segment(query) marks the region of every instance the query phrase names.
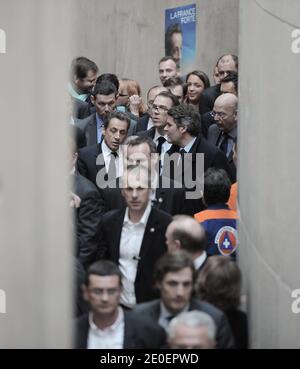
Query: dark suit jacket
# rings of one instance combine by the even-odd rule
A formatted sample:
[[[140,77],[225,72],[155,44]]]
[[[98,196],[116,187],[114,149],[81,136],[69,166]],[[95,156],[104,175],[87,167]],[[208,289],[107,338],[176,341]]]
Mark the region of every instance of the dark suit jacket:
[[[102,154],[102,152],[101,143],[90,146],[88,146],[80,150],[79,149],[79,154],[77,164],[78,170],[81,175],[87,178],[96,185],[97,189],[98,187],[96,181],[97,173],[101,170],[105,168],[105,164],[101,165],[97,165],[96,162],[98,155]]]
[[[145,113],[138,121],[136,131],[136,133],[143,131],[146,131],[147,129],[148,124],[150,117],[151,116],[147,113]]]
[[[86,138],[87,146],[97,144],[97,130],[96,113],[93,113],[93,114],[84,119],[76,121],[75,123],[80,129],[84,131]],[[130,125],[127,136],[134,135],[134,133],[135,135],[137,122],[131,118],[130,123]]]
[[[208,134],[208,130],[211,125],[216,124],[216,123],[212,115],[210,114],[213,112],[209,111],[202,115],[201,116],[201,131],[204,137],[207,138]]]
[[[165,234],[168,224],[172,221],[172,217],[168,214],[162,211],[152,208],[146,227],[140,251],[136,277],[135,282],[135,291],[137,303],[147,301],[157,297],[157,293],[152,286],[154,285],[153,274],[154,266],[156,262],[166,251]],[[98,246],[99,252],[99,258],[106,258],[117,263],[119,262],[119,257],[121,236],[126,208],[118,210],[113,210],[103,215]]]
[[[124,331],[124,338],[123,349],[159,349],[164,345],[166,340],[166,336],[164,330],[156,325],[152,326],[150,322],[145,318],[141,319],[134,316],[132,312],[124,311],[124,320],[125,324]],[[75,349],[87,349],[87,343],[89,330],[89,326],[88,315],[84,315],[76,320],[76,334]]]
[[[192,152],[193,172],[196,172],[195,168],[196,164],[196,155],[194,154],[200,153],[204,153],[204,171],[211,167],[214,167],[224,169],[228,174],[231,180],[233,176],[227,159],[224,153],[206,140],[204,137],[198,136],[190,151],[191,154]]]
[[[217,97],[221,95],[220,86],[220,84],[218,84],[210,87],[204,90],[201,96],[202,104],[205,108],[202,110],[202,114],[209,111],[212,111],[214,106],[214,103],[217,98]]]
[[[86,140],[84,132],[79,128],[75,125],[72,125],[70,124],[71,133],[74,139],[76,144],[77,150],[82,148],[86,146]],[[74,123],[76,120],[77,119],[74,119]]]
[[[80,197],[81,201],[80,207],[76,211],[76,228],[78,244],[77,247],[77,256],[82,265],[86,268],[96,259],[98,236],[99,225],[101,220],[101,215],[103,212],[103,205],[101,202],[101,198],[97,189],[90,181],[78,173],[75,173],[74,178],[74,193]]]
[[[86,102],[75,98],[72,98],[73,108],[73,114],[72,112],[73,118],[81,119],[84,119],[91,115],[89,104],[89,103]]]
[[[223,312],[212,305],[206,302],[194,299],[192,299],[190,304],[189,311],[196,310],[202,311],[210,315],[213,319],[216,325],[217,329],[216,338],[217,344],[217,348],[224,349],[231,349],[235,347],[235,345],[231,329],[228,322],[227,318]],[[153,325],[158,323],[159,318],[160,314],[160,300],[156,300],[146,303],[137,305],[134,309],[133,312],[138,316],[151,319],[153,321]]]
[[[217,124],[214,124],[209,127],[208,132],[207,141],[216,146],[220,136],[221,136],[222,132],[218,127]],[[233,175],[233,180],[237,179],[236,178],[236,168],[233,161],[233,151],[232,149],[227,158],[230,168],[231,172]]]
[[[155,208],[166,212],[171,215],[181,214],[194,215],[186,206],[185,197],[185,190],[182,188],[175,188],[174,181],[170,180],[170,188],[162,188],[162,176],[159,179],[159,185],[155,192],[155,201],[152,203]],[[104,205],[104,212],[108,212],[108,211],[121,208],[127,205],[126,204],[121,192],[121,188],[119,186],[119,181],[117,181],[117,188],[112,188],[108,187],[103,189],[99,189],[100,194],[102,201]]]

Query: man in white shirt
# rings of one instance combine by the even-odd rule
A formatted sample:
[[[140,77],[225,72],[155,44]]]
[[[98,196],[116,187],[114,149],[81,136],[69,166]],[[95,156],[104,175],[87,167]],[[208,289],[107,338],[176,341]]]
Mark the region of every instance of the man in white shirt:
[[[203,227],[193,218],[189,216],[183,215],[178,215],[173,217],[173,221],[169,225],[166,232],[166,243],[169,251],[173,251],[182,249],[186,251],[190,256],[194,262],[194,266],[197,272],[201,270],[207,260],[207,252],[206,254],[207,243],[205,231]]]
[[[120,271],[116,264],[110,261],[103,260],[92,264],[88,270],[83,288],[84,297],[90,306],[90,313],[82,316],[76,322],[76,348],[101,349],[113,349],[160,348],[165,339],[165,334],[161,330],[151,326],[145,319],[139,320],[127,311],[125,311],[119,306],[120,298],[122,292],[121,275]]]
[[[114,111],[109,116],[103,127],[103,140],[99,144],[85,147],[79,151],[78,168],[79,172],[99,187],[102,188],[106,186],[108,182],[111,182],[122,175],[123,167],[123,156],[121,151],[119,148],[126,138],[130,124],[130,120],[127,114],[122,112]]]
[[[166,250],[165,239],[164,237],[166,229],[172,218],[166,213],[152,207],[150,197],[152,190],[150,185],[151,181],[149,172],[140,166],[131,168],[129,167],[124,175],[122,191],[127,207],[110,211],[103,216],[101,227],[98,247],[99,253],[99,258],[105,257],[118,263],[122,274],[122,280],[124,288],[121,297],[121,303],[128,308],[132,308],[137,303],[150,300],[156,297],[157,293],[154,289],[153,272],[154,264]]]

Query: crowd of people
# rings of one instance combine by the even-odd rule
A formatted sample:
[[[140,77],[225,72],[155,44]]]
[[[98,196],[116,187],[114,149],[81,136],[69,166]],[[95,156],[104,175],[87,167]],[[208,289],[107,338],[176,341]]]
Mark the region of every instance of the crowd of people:
[[[236,262],[238,255],[237,222],[237,191],[236,174],[237,152],[238,58],[234,55],[222,55],[213,67],[214,81],[212,86],[206,72],[195,70],[181,77],[176,59],[170,56],[163,57],[158,64],[158,73],[161,84],[152,86],[147,93],[147,102],[143,101],[141,87],[137,81],[110,73],[100,74],[97,64],[85,57],[73,59],[68,90],[72,105],[70,116],[70,148],[69,159],[72,184],[71,205],[74,215],[74,232],[76,243],[74,250],[74,264],[76,272],[76,348],[103,349],[140,348],[147,349],[170,348],[214,349],[248,348],[247,315],[240,309],[241,289],[241,272]]]

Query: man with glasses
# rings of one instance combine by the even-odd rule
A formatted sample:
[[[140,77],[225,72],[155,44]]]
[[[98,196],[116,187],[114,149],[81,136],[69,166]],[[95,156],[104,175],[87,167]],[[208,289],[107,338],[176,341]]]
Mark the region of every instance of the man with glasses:
[[[75,348],[81,349],[158,349],[164,344],[165,338],[165,334],[160,327],[153,326],[147,320],[147,318],[139,319],[119,306],[120,299],[122,291],[121,277],[121,273],[116,264],[110,261],[103,260],[94,263],[88,269],[83,287],[84,298],[90,304],[90,313],[82,316],[76,320],[76,339]]]
[[[150,130],[143,132],[138,135],[143,136],[149,136],[154,142],[157,148],[157,152],[160,156],[161,163],[163,163],[165,153],[169,153],[173,152],[174,148],[171,143],[168,142],[164,129],[167,123],[168,113],[169,109],[180,104],[178,100],[172,93],[168,92],[162,92],[156,96],[151,109],[152,111],[152,118],[154,126]]]
[[[147,99],[148,111],[144,116],[140,118],[137,124],[136,132],[146,131],[153,127],[152,112],[152,106],[155,99],[157,95],[164,91],[168,91],[168,89],[164,87],[160,86],[154,86],[149,89],[149,90],[147,94]]]
[[[230,93],[225,93],[217,98],[215,102],[214,107],[212,114],[216,123],[210,126],[208,130],[208,141],[219,148],[226,156],[230,164],[231,169],[235,171],[235,167],[233,161],[233,150],[234,144],[237,138],[237,115],[238,99],[234,94]]]

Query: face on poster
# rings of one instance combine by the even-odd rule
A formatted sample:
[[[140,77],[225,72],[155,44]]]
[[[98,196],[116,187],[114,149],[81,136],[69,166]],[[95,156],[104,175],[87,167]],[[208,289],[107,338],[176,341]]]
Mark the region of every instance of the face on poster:
[[[172,56],[176,61],[182,75],[188,72],[195,62],[196,52],[196,4],[184,6],[170,9],[166,9],[165,14],[165,56]]]

